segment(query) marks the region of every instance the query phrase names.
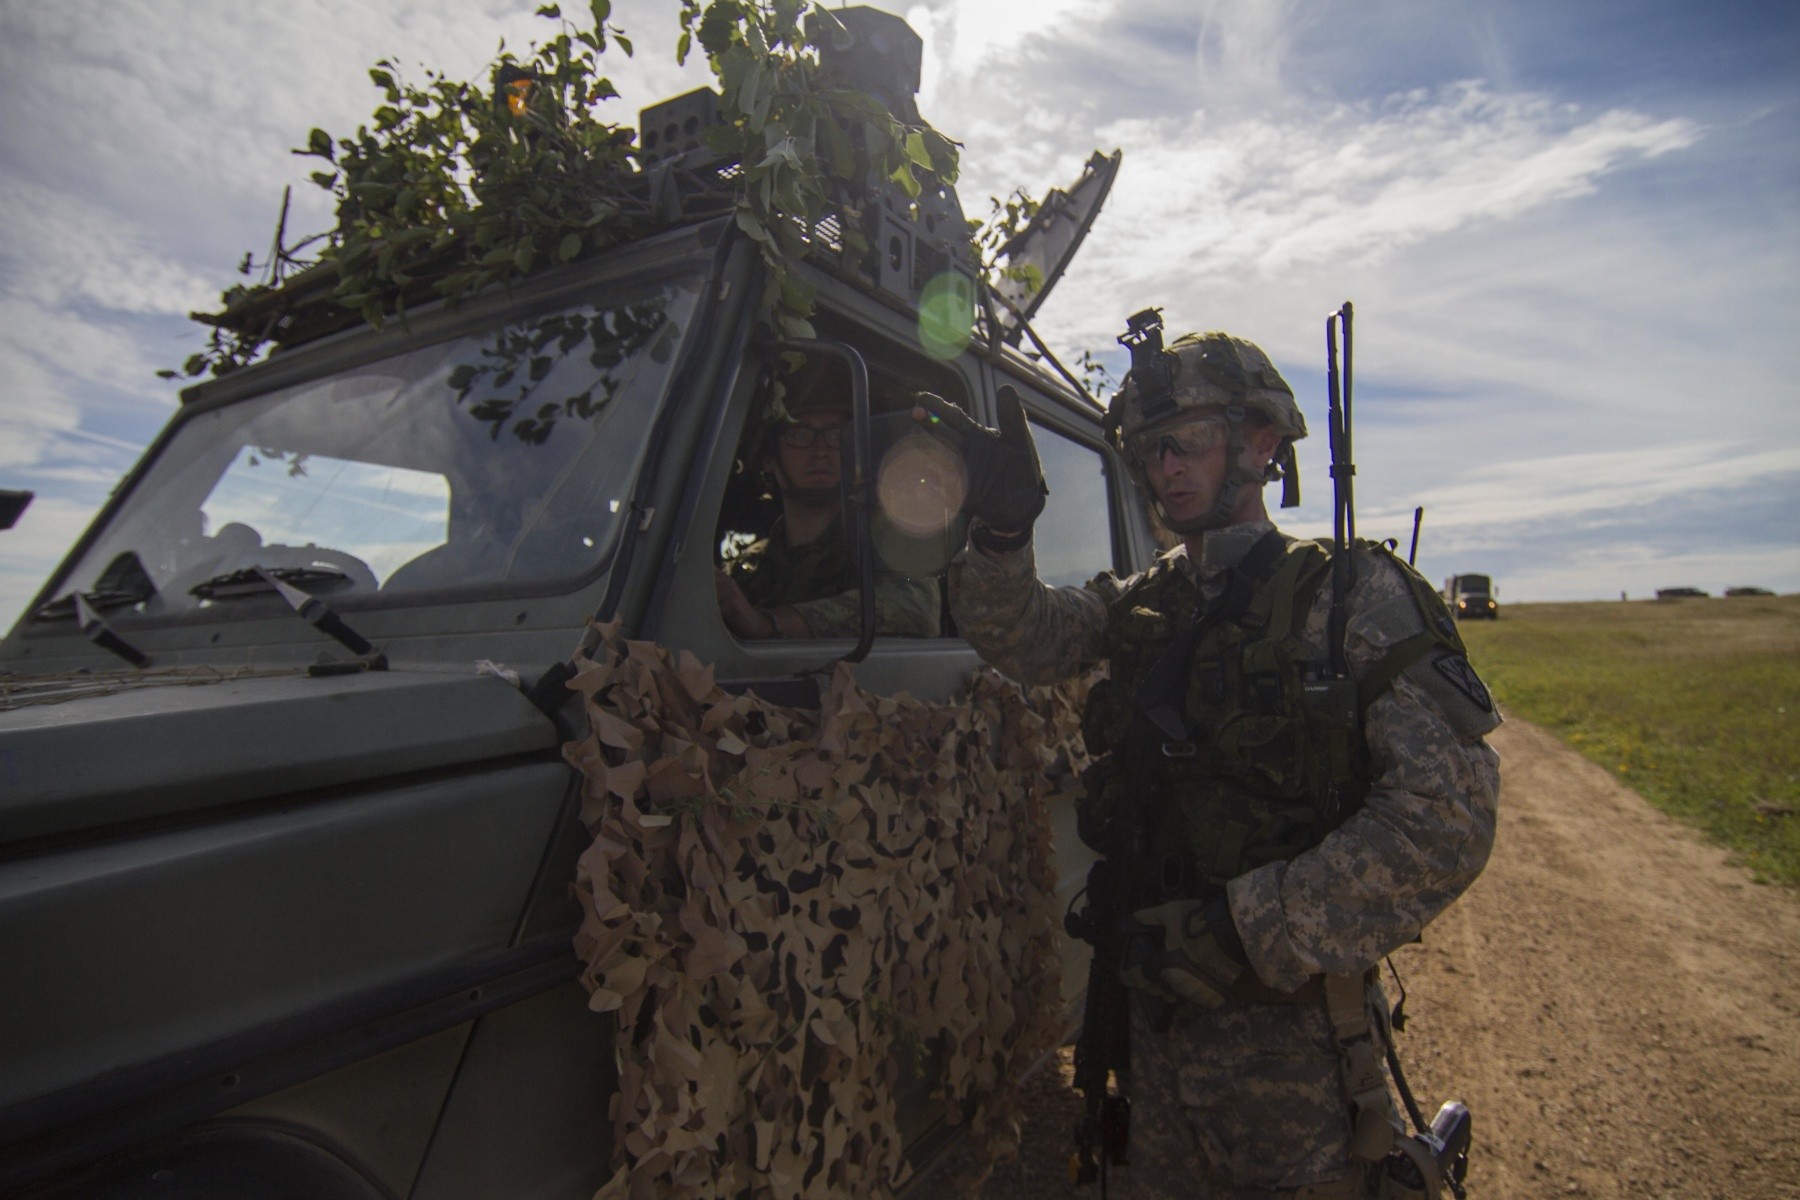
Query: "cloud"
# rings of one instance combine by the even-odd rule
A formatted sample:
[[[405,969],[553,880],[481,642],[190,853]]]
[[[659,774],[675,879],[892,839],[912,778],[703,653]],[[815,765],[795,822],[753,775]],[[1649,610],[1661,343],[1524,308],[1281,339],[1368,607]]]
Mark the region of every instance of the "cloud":
[[[1010,55],[1021,43],[1034,39],[1047,40],[1063,30],[1074,18],[1091,16],[1092,4],[1084,0],[964,0],[934,5],[915,5],[903,12],[906,20],[925,43],[925,57],[932,79],[920,91],[926,101],[937,99],[938,80],[944,78],[965,78],[984,69],[992,60]]]
[[[260,255],[271,237],[283,183],[294,183],[294,231],[328,227],[332,215],[327,195],[305,182],[313,162],[290,155],[315,125],[342,136],[368,120],[377,96],[366,74],[377,58],[390,57],[415,79],[423,62],[456,77],[477,77],[503,40],[516,52],[556,32],[556,25],[530,15],[535,5],[484,0],[393,0],[379,5],[340,0],[252,8],[225,0],[186,0],[178,17],[156,0],[68,0],[0,13],[0,101],[9,117],[0,130],[0,154],[13,165],[30,161],[39,184],[60,196],[76,195],[164,234],[177,255],[221,269],[252,246]],[[640,77],[658,90],[697,76],[698,62],[683,71],[668,60],[675,33],[675,6],[650,0],[617,4],[615,19],[646,45],[644,61],[609,54],[607,66],[624,92]],[[631,120],[632,102],[612,102],[611,119]],[[661,99],[668,91],[645,89],[638,99]]]
[[[1199,6],[1199,24],[1194,57],[1195,77],[1200,83],[1203,102],[1211,108],[1262,109],[1291,102],[1293,93],[1286,83],[1288,59],[1296,40],[1323,17],[1326,10],[1305,0],[1207,0]]]
[[[189,265],[173,260],[158,246],[155,234],[123,213],[21,179],[0,179],[0,211],[5,213],[6,240],[0,244],[0,268],[4,273],[6,292],[47,310],[78,303],[118,312],[182,315],[215,302],[220,287]]]
[[[1800,591],[1800,546],[1792,535],[1792,514],[1800,499],[1800,471],[1792,470],[1702,486],[1656,499],[1627,493],[1610,509],[1590,502],[1577,512],[1541,513],[1531,519],[1468,523],[1445,529],[1427,508],[1422,564],[1433,578],[1464,570],[1488,571],[1504,581],[1506,595],[1515,600],[1609,597],[1622,590],[1641,597],[1663,586],[1698,586],[1716,593],[1731,585],[1756,585],[1788,592]]]
[[[1636,511],[1672,498],[1725,485],[1741,487],[1800,474],[1800,446],[1761,447],[1718,440],[1638,449],[1555,453],[1495,463],[1465,463],[1459,468],[1460,481],[1435,486],[1430,499],[1434,528],[1463,533],[1474,531],[1500,536],[1492,514],[1504,511],[1509,524],[1543,521],[1573,522],[1591,514]],[[1398,513],[1374,511],[1371,516],[1394,518]]]
[[[10,404],[0,408],[0,471],[8,471],[8,476],[43,459],[59,433],[73,431],[80,422],[80,412],[76,405],[62,398],[52,396],[29,406]],[[0,354],[0,369],[4,369],[4,356]]]
[[[1403,248],[1484,223],[1503,222],[1593,191],[1601,177],[1636,159],[1653,158],[1693,144],[1700,132],[1692,123],[1615,110],[1587,118],[1540,95],[1497,95],[1473,82],[1371,104],[1338,106],[1302,119],[1217,121],[1205,116],[1118,122],[1098,132],[1097,141],[1125,147],[1125,164],[1105,215],[1084,248],[1079,270],[1086,281],[1115,294],[1123,282],[1138,292],[1193,291],[1247,276],[1264,280],[1312,264],[1370,263]]]
[[[100,318],[94,313],[37,304],[8,289],[0,297],[0,378],[5,380],[0,396],[0,414],[27,421],[32,410],[70,403],[94,406],[96,390],[142,398],[167,399],[167,386],[154,378],[156,366],[129,329]]]

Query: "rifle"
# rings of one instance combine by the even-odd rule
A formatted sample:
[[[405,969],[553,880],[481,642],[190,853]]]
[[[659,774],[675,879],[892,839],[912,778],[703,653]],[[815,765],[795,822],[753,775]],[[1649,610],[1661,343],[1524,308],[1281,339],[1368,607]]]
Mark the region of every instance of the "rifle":
[[[1089,869],[1085,910],[1065,916],[1067,933],[1093,946],[1081,1033],[1076,1044],[1074,1085],[1084,1096],[1084,1112],[1075,1129],[1076,1149],[1070,1160],[1071,1181],[1077,1185],[1098,1180],[1105,1198],[1108,1165],[1127,1163],[1130,1120],[1130,1100],[1110,1090],[1111,1077],[1129,1071],[1129,995],[1121,976],[1127,945],[1143,927],[1132,916],[1139,909],[1180,896],[1184,880],[1165,878],[1164,864],[1152,848],[1149,805],[1161,759],[1193,754],[1192,734],[1183,716],[1188,670],[1195,646],[1210,627],[1243,614],[1254,596],[1257,580],[1283,556],[1286,543],[1273,530],[1262,537],[1228,575],[1222,595],[1211,605],[1200,604],[1188,625],[1165,648],[1133,695],[1134,716],[1110,760],[1126,764],[1121,803],[1095,839],[1103,856]]]
[[[1080,1185],[1099,1179],[1103,1199],[1107,1191],[1107,1165],[1126,1162],[1130,1115],[1129,1099],[1111,1091],[1111,1079],[1129,1070],[1129,998],[1121,977],[1125,948],[1132,934],[1130,914],[1143,906],[1132,881],[1150,878],[1146,802],[1153,783],[1157,734],[1147,711],[1167,707],[1167,699],[1179,699],[1179,679],[1194,643],[1191,635],[1176,639],[1187,649],[1176,662],[1173,643],[1154,667],[1137,699],[1138,709],[1112,759],[1127,763],[1124,799],[1092,846],[1104,855],[1091,866],[1085,890],[1086,909],[1065,915],[1065,931],[1093,947],[1086,989],[1082,1028],[1076,1045],[1074,1086],[1084,1095],[1084,1113],[1074,1131],[1076,1147],[1069,1163],[1071,1182]],[[1148,309],[1129,317],[1127,331],[1117,339],[1132,355],[1128,378],[1135,380],[1141,409],[1151,421],[1174,412],[1172,363],[1163,348],[1161,310]],[[1153,680],[1164,686],[1165,696],[1143,703]]]
[[[1084,1096],[1084,1112],[1075,1129],[1076,1149],[1069,1164],[1072,1184],[1100,1181],[1102,1199],[1107,1195],[1107,1166],[1128,1162],[1130,1099],[1111,1090],[1111,1079],[1130,1070],[1130,996],[1122,980],[1126,947],[1138,927],[1131,914],[1157,899],[1148,894],[1147,881],[1157,881],[1161,870],[1151,851],[1148,809],[1163,733],[1176,732],[1185,741],[1186,729],[1179,726],[1179,709],[1188,661],[1200,632],[1209,621],[1197,611],[1195,620],[1163,651],[1134,698],[1136,712],[1113,756],[1127,765],[1121,804],[1108,820],[1100,839],[1103,856],[1091,866],[1085,891],[1087,908],[1064,917],[1067,933],[1092,945],[1082,1027],[1076,1046],[1074,1085]],[[1176,729],[1161,729],[1173,718]]]

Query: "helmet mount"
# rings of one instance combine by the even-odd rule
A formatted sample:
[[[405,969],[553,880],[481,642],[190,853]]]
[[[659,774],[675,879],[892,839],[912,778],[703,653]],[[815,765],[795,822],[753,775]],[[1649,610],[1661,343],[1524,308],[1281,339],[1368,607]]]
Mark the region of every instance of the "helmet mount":
[[[1132,352],[1132,366],[1109,408],[1107,432],[1122,451],[1131,436],[1193,408],[1224,410],[1227,428],[1227,471],[1214,504],[1202,515],[1178,521],[1171,518],[1150,487],[1142,464],[1126,453],[1128,468],[1135,482],[1148,494],[1158,517],[1172,532],[1184,536],[1232,524],[1245,488],[1282,479],[1284,508],[1299,503],[1297,463],[1292,444],[1307,433],[1305,421],[1288,386],[1267,356],[1255,344],[1224,333],[1184,334],[1165,349],[1161,311],[1152,307],[1131,316],[1118,342]],[[1268,464],[1254,468],[1244,461],[1247,421],[1273,425],[1281,436]]]

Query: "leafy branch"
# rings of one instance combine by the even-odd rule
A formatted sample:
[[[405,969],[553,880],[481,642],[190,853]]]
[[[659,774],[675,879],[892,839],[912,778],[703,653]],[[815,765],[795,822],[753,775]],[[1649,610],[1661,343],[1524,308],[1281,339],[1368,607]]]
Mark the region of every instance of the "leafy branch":
[[[284,246],[286,205],[262,283],[234,286],[221,295],[224,313],[199,318],[214,327],[209,345],[165,377],[225,374],[257,359],[290,311],[279,291],[284,267],[301,266],[294,252],[323,238],[313,294],[377,327],[422,302],[459,299],[640,236],[656,224],[641,176],[634,168],[634,131],[596,118],[592,106],[618,93],[600,70],[601,56],[614,45],[630,56],[632,43],[611,23],[611,0],[590,0],[585,24],[569,21],[555,2],[536,10],[559,31],[520,58],[502,48],[485,86],[429,70],[415,83],[385,58],[368,73],[381,98],[369,122],[343,138],[315,128],[295,154],[321,161],[311,180],[336,200],[335,228],[290,247]],[[706,132],[709,148],[737,163],[735,223],[757,246],[768,269],[763,313],[782,335],[809,335],[814,295],[791,265],[816,247],[821,222],[836,217],[845,255],[859,263],[872,253],[864,225],[877,219],[879,199],[896,189],[910,200],[957,177],[958,146],[927,125],[900,120],[869,93],[821,65],[820,47],[850,37],[835,14],[803,0],[682,0],[678,62],[699,47],[720,84],[722,123]],[[287,281],[295,289],[311,273]]]
[[[427,70],[421,83],[409,81],[391,60],[380,60],[368,75],[382,97],[368,124],[339,139],[316,127],[295,154],[322,160],[310,179],[336,201],[336,225],[327,235],[319,260],[336,272],[327,299],[377,327],[412,304],[441,298],[454,302],[494,284],[504,284],[543,266],[569,261],[641,234],[649,225],[647,205],[630,185],[633,131],[596,118],[592,105],[618,94],[599,68],[600,56],[613,44],[629,56],[633,45],[610,21],[611,0],[591,0],[586,27],[569,21],[554,2],[538,8],[537,15],[558,24],[558,33],[519,58],[502,48],[485,86]],[[215,327],[208,348],[187,360],[182,373],[222,375],[256,359],[272,335],[278,309],[262,323],[207,319]],[[221,295],[226,317],[279,287],[279,272],[258,285],[237,285]],[[293,261],[279,234],[270,262]]]
[[[815,229],[829,216],[839,217],[845,254],[858,261],[870,253],[871,242],[861,228],[875,198],[889,182],[915,201],[931,180],[954,184],[958,168],[958,144],[924,124],[904,123],[867,92],[822,66],[818,52],[828,40],[842,46],[850,35],[830,9],[793,0],[682,0],[678,62],[698,43],[720,85],[722,124],[706,132],[708,147],[743,164],[735,216],[737,226],[758,245],[769,274],[762,302],[779,334],[810,337],[814,291],[790,269],[793,262],[807,254]]]
[[[504,50],[493,67],[489,90],[428,70],[423,85],[407,81],[390,60],[381,60],[369,75],[386,100],[353,136],[336,139],[315,128],[300,155],[322,158],[330,169],[313,173],[313,181],[337,199],[337,224],[327,256],[337,267],[338,283],[330,298],[379,328],[390,311],[403,316],[408,296],[446,297],[452,301],[557,262],[568,262],[630,236],[646,223],[647,211],[627,198],[632,131],[595,118],[591,106],[618,93],[598,71],[598,59],[610,40],[631,55],[631,43],[609,24],[610,0],[591,0],[591,29],[566,21],[558,4],[545,4],[536,13],[562,27],[522,63]]]
[[[1041,270],[1034,265],[1000,265],[1006,248],[1030,223],[1042,205],[1022,189],[1016,189],[1006,198],[990,197],[991,214],[985,219],[970,218],[968,222],[972,243],[977,253],[983,273],[991,281],[1006,279],[1025,285],[1028,292],[1034,294],[1043,287],[1044,279]]]

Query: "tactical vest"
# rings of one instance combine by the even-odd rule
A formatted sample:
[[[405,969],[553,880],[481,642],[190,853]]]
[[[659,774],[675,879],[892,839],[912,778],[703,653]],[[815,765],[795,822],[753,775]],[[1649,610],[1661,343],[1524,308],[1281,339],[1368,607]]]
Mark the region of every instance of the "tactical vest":
[[[1303,643],[1306,620],[1320,589],[1330,585],[1330,544],[1299,540],[1253,577],[1241,612],[1209,626],[1194,645],[1179,706],[1187,737],[1175,740],[1163,729],[1133,750],[1151,760],[1132,767],[1117,754],[1136,715],[1134,697],[1169,644],[1193,621],[1201,598],[1196,584],[1168,558],[1128,582],[1109,604],[1110,677],[1092,690],[1082,722],[1086,745],[1097,760],[1085,778],[1087,794],[1078,812],[1080,837],[1092,848],[1108,852],[1111,821],[1126,787],[1148,784],[1147,847],[1158,862],[1161,878],[1144,884],[1166,897],[1208,895],[1239,874],[1310,849],[1360,806],[1373,781],[1361,715],[1407,666],[1438,645],[1461,647],[1453,625],[1422,608],[1428,632],[1397,644],[1356,683],[1330,680],[1328,649]],[[1388,556],[1386,547],[1358,541],[1363,550]],[[1430,587],[1419,581],[1413,588],[1423,606]]]
[[[781,607],[836,595],[858,587],[859,577],[849,551],[841,524],[834,523],[822,536],[803,546],[795,547],[771,534],[746,547],[728,569],[732,578],[737,582],[753,606],[760,608]]]

